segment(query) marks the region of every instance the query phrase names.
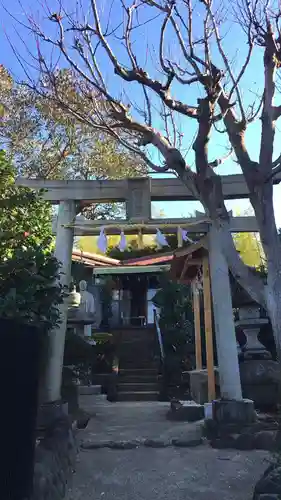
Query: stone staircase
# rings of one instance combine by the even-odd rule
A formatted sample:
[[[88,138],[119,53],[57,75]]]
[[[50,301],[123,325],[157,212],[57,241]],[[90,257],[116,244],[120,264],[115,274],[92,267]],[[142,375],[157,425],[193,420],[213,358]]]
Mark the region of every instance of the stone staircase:
[[[158,360],[155,354],[155,333],[154,328],[147,328],[143,327],[122,331],[119,344],[119,364],[118,387],[118,401],[157,401],[159,396],[158,379]]]

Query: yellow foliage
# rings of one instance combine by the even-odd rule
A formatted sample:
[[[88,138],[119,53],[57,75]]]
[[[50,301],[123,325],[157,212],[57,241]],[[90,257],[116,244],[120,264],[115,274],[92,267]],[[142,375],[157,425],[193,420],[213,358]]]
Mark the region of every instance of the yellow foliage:
[[[257,234],[253,233],[237,233],[233,235],[235,246],[241,257],[244,263],[252,267],[260,267],[264,260],[264,255],[261,243]]]

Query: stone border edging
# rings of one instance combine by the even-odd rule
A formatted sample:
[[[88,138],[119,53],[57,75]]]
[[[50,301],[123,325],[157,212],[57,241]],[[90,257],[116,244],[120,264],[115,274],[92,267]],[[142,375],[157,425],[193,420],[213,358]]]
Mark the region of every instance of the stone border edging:
[[[256,500],[281,500],[281,495],[277,494],[272,494],[268,493],[270,494],[262,494],[257,497],[256,496]]]
[[[268,419],[260,419],[252,424],[245,425],[233,424],[228,424],[220,425],[212,420],[205,420],[203,428],[203,434],[207,439],[211,447],[218,449],[234,449],[243,451],[250,450],[256,450],[275,451],[281,448],[281,433],[279,427],[279,423],[275,420],[270,418]]]
[[[271,451],[275,451],[278,446],[278,431],[263,430],[265,431],[260,431],[254,434],[231,434],[214,438],[210,440],[210,446],[215,449],[234,449],[244,451],[258,450]]]
[[[155,448],[164,448],[173,446],[176,447],[188,448],[195,447],[199,446],[203,444],[203,438],[180,439],[163,440],[159,439],[142,439],[119,441],[115,441],[109,440],[98,442],[82,442],[79,447],[83,450],[94,450],[108,448],[106,449],[124,450],[131,449],[135,449],[140,447]]]

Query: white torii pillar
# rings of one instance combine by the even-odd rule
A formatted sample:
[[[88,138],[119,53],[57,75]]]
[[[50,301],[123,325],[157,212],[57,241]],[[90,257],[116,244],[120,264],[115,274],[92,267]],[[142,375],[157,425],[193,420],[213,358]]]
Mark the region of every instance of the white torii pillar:
[[[233,314],[232,303],[231,290],[229,278],[229,269],[224,255],[221,248],[220,239],[220,235],[215,227],[211,224],[209,232],[209,256],[212,296],[214,314],[216,338],[217,353],[219,369],[221,397],[226,400],[242,401],[242,395],[236,338]]]
[[[63,361],[67,320],[67,302],[66,300],[58,306],[60,314],[60,324],[55,328],[51,330],[49,334],[47,356],[44,381],[44,388],[43,392],[44,398],[44,403],[49,403],[59,401],[61,397],[61,388]],[[74,237],[74,227],[66,227],[74,222],[76,214],[76,209],[75,202],[71,200],[69,201],[60,201],[57,220],[57,226],[55,250],[55,256],[61,264],[60,273],[60,282],[64,288],[68,289],[71,278],[71,273],[72,253]]]

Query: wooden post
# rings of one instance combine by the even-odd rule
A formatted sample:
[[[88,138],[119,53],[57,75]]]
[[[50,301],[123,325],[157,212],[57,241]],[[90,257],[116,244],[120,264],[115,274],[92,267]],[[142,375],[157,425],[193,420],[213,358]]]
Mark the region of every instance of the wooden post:
[[[193,310],[194,314],[195,334],[195,342],[196,364],[196,370],[201,370],[202,368],[202,355],[201,336],[200,313],[200,301],[199,290],[198,290],[195,282],[194,281],[192,285],[193,295]]]
[[[178,248],[181,248],[183,245],[183,239],[182,234],[181,227],[178,227],[177,230],[177,244]]]
[[[211,291],[210,277],[209,266],[209,261],[207,255],[203,259],[203,280],[204,302],[204,316],[205,328],[206,350],[206,358],[208,377],[208,397],[209,403],[216,398],[214,363],[213,341],[212,320]]]
[[[179,281],[181,283],[185,278],[185,276],[186,272],[191,260],[189,257],[189,255],[187,255],[184,263],[183,269],[182,269]]]
[[[138,234],[138,239],[137,237],[138,243],[138,249],[140,249],[140,250],[144,248],[143,238],[143,234],[142,229],[139,229]]]

